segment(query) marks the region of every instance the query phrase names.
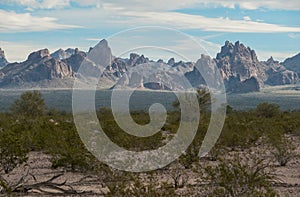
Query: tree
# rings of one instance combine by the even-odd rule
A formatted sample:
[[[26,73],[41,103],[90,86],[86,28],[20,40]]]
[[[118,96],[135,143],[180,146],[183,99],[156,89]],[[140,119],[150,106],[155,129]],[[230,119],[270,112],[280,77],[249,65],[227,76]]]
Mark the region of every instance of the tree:
[[[201,89],[198,89],[196,90],[197,94],[197,98],[199,105],[201,113],[202,111],[206,111],[212,102],[211,101],[211,96],[209,90],[205,88]],[[177,109],[180,107],[180,102],[177,100],[173,102],[173,106],[176,110]]]
[[[261,104],[257,105],[256,110],[256,114],[257,112],[258,116],[267,118],[271,118],[277,116],[280,112],[279,105],[270,103],[263,102],[265,103],[259,103]]]
[[[37,117],[43,115],[46,109],[46,106],[41,94],[39,91],[32,91],[34,92],[26,91],[28,92],[24,92],[20,97],[20,98],[15,101],[10,108],[10,112],[14,114],[26,116],[31,117]]]

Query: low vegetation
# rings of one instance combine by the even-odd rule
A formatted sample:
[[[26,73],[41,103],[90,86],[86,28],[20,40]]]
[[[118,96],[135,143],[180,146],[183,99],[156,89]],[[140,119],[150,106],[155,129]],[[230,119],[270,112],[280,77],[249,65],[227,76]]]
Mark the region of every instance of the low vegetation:
[[[209,122],[210,112],[206,110],[211,98],[204,92],[200,92],[202,114],[197,134],[193,142],[182,156],[176,161],[163,169],[147,174],[126,173],[111,169],[104,164],[99,162],[95,157],[88,152],[77,133],[73,120],[72,114],[58,112],[54,110],[47,110],[41,94],[36,92],[25,92],[11,107],[9,112],[0,114],[0,194],[17,194],[19,190],[12,184],[7,182],[4,175],[10,172],[19,165],[26,164],[28,151],[41,151],[47,154],[51,155],[53,168],[62,168],[68,171],[90,172],[101,175],[99,178],[108,189],[107,196],[165,196],[188,195],[180,193],[183,187],[189,191],[191,177],[187,172],[192,172],[200,176],[201,183],[196,187],[208,196],[275,196],[276,192],[272,186],[272,181],[277,180],[269,171],[271,162],[259,153],[255,153],[256,158],[249,158],[240,154],[226,157],[229,153],[237,153],[262,145],[271,152],[272,159],[280,166],[288,165],[295,156],[294,150],[295,146],[291,143],[290,136],[298,137],[300,129],[300,112],[295,111],[282,112],[277,105],[265,103],[258,105],[256,109],[251,111],[235,111],[229,106],[230,111],[227,115],[225,124],[221,135],[216,145],[206,158],[205,168],[200,165],[202,161],[198,157],[198,152]],[[154,149],[162,146],[170,140],[177,130],[180,115],[179,106],[175,101],[174,106],[178,109],[168,113],[167,121],[160,132],[150,137],[144,138],[139,138],[123,132],[114,120],[111,110],[106,108],[99,109],[97,113],[101,125],[107,134],[116,144],[129,150],[140,151]],[[131,117],[140,124],[145,124],[149,122],[149,115],[144,112],[134,112]],[[159,179],[161,173],[165,174],[165,178]]]

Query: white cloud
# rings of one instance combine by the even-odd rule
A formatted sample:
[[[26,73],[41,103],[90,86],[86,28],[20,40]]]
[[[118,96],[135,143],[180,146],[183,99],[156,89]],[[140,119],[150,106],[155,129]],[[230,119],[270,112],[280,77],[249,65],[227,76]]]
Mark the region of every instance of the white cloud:
[[[161,25],[172,26],[181,29],[199,29],[207,31],[223,32],[227,32],[244,33],[244,32],[251,33],[263,33],[286,32],[300,32],[300,27],[290,27],[273,24],[257,22],[253,21],[237,20],[232,20],[228,18],[210,18],[202,16],[196,15],[192,15],[174,12],[151,12],[123,11],[123,15],[133,17],[127,22],[135,25],[139,24],[148,25]],[[120,22],[124,23],[124,21],[120,21]]]
[[[296,10],[300,10],[299,0],[291,0],[287,2],[280,0],[266,0],[262,1],[254,0],[213,0],[215,1],[207,0],[184,0],[186,1],[178,0],[154,0],[150,1],[130,0],[125,1],[121,0],[103,0],[104,3],[109,3],[113,4],[117,6],[125,7],[132,10],[151,10],[155,11],[170,10],[185,8],[205,7],[221,7],[234,8],[238,6],[244,9],[250,9],[248,10],[263,8],[273,9]],[[93,0],[89,0],[91,4]]]
[[[101,9],[92,8],[94,9],[62,10],[55,10],[47,13],[54,17],[58,17],[69,23],[72,22],[78,24],[84,24],[85,27],[94,28],[100,28],[111,29],[116,28],[120,29],[125,28],[130,28],[140,26],[158,26],[171,27],[182,30],[195,29],[206,31],[220,32],[247,33],[278,33],[282,32],[293,33],[300,32],[300,27],[286,26],[268,23],[266,22],[250,21],[251,18],[246,16],[241,20],[235,20],[228,18],[212,18],[198,15],[194,15],[170,11],[159,11],[155,12],[147,11],[135,11],[115,6],[111,4],[103,4]]]
[[[70,6],[70,0],[4,0],[5,3],[11,4],[15,4],[27,7],[27,9],[31,10],[34,9],[53,9],[66,7]]]
[[[105,4],[111,4],[117,7],[123,7],[127,9],[134,10],[143,10],[162,11],[178,9],[183,8],[208,7],[218,7],[235,8],[237,5],[243,9],[248,9],[250,10],[262,8],[273,9],[296,10],[300,10],[299,1],[297,0],[291,0],[287,2],[280,0],[266,0],[262,1],[254,0],[213,0],[215,1],[207,0],[184,0],[186,1],[178,0],[154,0],[150,1],[130,0],[125,1],[123,0],[3,0],[4,3],[16,4],[36,9],[46,9],[61,8],[70,6],[70,3],[73,2],[80,4],[78,5],[87,6],[101,7]]]
[[[37,17],[33,16],[29,13],[25,13],[19,14],[14,12],[10,12],[2,10],[0,10],[0,18],[6,20],[0,20],[0,33],[3,33],[28,32],[45,31],[61,29],[78,28],[80,28],[78,26],[68,25],[61,24],[57,23],[57,19],[49,17]]]
[[[289,35],[288,33],[288,37],[294,39],[300,38],[300,34],[298,33],[299,34],[294,33],[290,33]]]
[[[101,41],[103,39],[97,38],[87,38],[84,40],[91,41]]]
[[[251,21],[251,18],[249,16],[245,16],[242,18],[246,21]]]

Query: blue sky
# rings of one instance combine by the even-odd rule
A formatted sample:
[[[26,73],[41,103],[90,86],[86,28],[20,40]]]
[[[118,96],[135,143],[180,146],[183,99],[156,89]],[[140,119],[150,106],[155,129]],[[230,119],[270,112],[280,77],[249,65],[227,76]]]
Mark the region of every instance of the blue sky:
[[[120,0],[87,0],[83,1],[77,0],[0,0],[0,47],[5,50],[9,62],[25,60],[30,52],[43,48],[47,48],[52,52],[60,48],[77,47],[83,50],[87,50],[101,39],[108,38],[112,35],[127,29],[143,26],[159,26],[178,30],[183,32],[202,44],[205,49],[214,57],[218,51],[220,47],[227,40],[234,42],[238,40],[251,48],[255,49],[260,60],[265,60],[272,55],[276,60],[282,60],[300,52],[300,3],[296,0],[287,1],[271,0],[262,1],[250,0],[243,1],[233,0],[218,0],[214,1],[202,0],[167,0],[163,1],[153,0],[148,2],[135,0],[124,1]],[[110,44],[115,55],[119,55],[118,46],[122,43],[122,48],[131,48],[138,41],[140,45],[146,45],[158,43],[168,49],[182,53],[192,54],[189,60],[194,61],[200,57],[201,52],[191,49],[187,39],[183,39],[168,31],[156,31],[152,29],[150,33],[139,31],[127,35],[127,42],[123,41],[119,43],[114,39]],[[154,58],[159,58],[158,51],[155,55],[145,54]],[[164,59],[169,58],[159,53]],[[142,34],[136,39],[138,33]],[[146,42],[141,43],[141,39]]]

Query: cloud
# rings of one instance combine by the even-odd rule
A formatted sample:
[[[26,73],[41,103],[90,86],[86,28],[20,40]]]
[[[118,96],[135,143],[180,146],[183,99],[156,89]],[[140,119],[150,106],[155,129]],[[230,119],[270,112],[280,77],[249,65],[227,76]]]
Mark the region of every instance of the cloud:
[[[11,4],[15,4],[21,6],[28,7],[26,8],[30,10],[35,9],[54,9],[66,7],[70,6],[70,0],[3,0],[5,1],[1,3],[4,4],[2,3]]]
[[[103,4],[101,9],[91,8],[93,9],[59,10],[54,10],[47,13],[50,14],[54,17],[58,17],[70,23],[71,22],[79,25],[84,24],[85,27],[92,28],[116,29],[125,29],[140,26],[156,26],[171,27],[182,30],[191,30],[195,29],[205,31],[225,33],[229,32],[233,33],[295,33],[300,32],[300,27],[290,26],[286,26],[257,21],[252,21],[250,17],[246,16],[241,20],[235,20],[228,18],[214,18],[171,11],[158,11],[154,12],[150,11],[136,11],[127,9],[120,7],[116,7],[111,4]]]
[[[0,10],[0,18],[6,20],[0,20],[0,33],[6,33],[27,32],[34,32],[45,31],[61,29],[80,28],[77,26],[61,24],[57,23],[57,19],[56,18],[48,17],[35,17],[33,16],[29,13],[24,13],[20,14],[15,12],[10,12],[2,10]]]
[[[245,16],[242,18],[246,21],[251,21],[251,18],[249,16]]]
[[[130,10],[167,11],[184,8],[207,7],[224,7],[233,9],[237,6],[241,7],[239,8],[250,10],[262,8],[272,9],[287,10],[300,10],[299,1],[297,0],[291,0],[287,2],[280,0],[266,0],[262,1],[254,0],[217,0],[213,1],[209,0],[184,0],[186,1],[178,0],[154,0],[150,1],[130,0],[125,1],[123,0],[4,0],[0,3],[15,4],[23,6],[30,8],[39,9],[57,9],[71,6],[71,3],[75,3],[84,6],[88,6],[101,7],[105,4],[111,4],[117,7],[123,7]]]
[[[213,0],[215,1],[207,0],[184,0],[186,1],[178,0],[162,0],[164,1],[158,0],[146,1],[132,0],[128,0],[124,2],[123,0],[103,0],[103,3],[109,3],[117,6],[126,7],[126,9],[137,10],[151,10],[156,11],[180,9],[180,8],[211,7],[219,7],[234,8],[238,6],[243,9],[253,10],[254,9],[265,8],[269,9],[300,10],[299,1],[297,0],[291,0],[287,2],[280,0],[266,0],[262,1],[254,0]],[[89,0],[91,4],[93,0]]]
[[[173,26],[180,29],[200,29],[206,31],[223,32],[246,33],[259,33],[292,32],[300,32],[300,27],[290,27],[267,23],[258,22],[246,20],[232,20],[228,18],[211,18],[198,15],[192,15],[175,12],[145,12],[125,11],[121,12],[126,16],[133,17],[127,22],[133,25],[139,24],[150,25],[160,25]]]
[[[292,33],[291,33],[287,35],[289,36],[287,37],[294,39],[300,38],[300,34]]]
[[[84,40],[91,41],[101,41],[103,39],[97,38],[87,38]]]

